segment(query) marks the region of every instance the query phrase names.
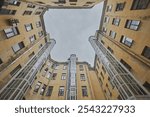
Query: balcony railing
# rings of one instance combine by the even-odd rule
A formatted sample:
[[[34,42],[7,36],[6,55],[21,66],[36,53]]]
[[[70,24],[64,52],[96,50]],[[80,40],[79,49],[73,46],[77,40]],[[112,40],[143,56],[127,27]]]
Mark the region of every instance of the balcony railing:
[[[28,89],[32,84],[35,78],[37,73],[41,68],[44,63],[48,58],[50,54],[51,49],[52,49],[56,42],[54,41],[56,40],[51,40],[51,42],[47,42],[39,52],[30,59],[27,63],[13,78],[4,86],[0,92],[0,99],[5,99],[5,100],[9,99],[12,100],[16,99],[14,100],[22,99]]]
[[[76,55],[72,54],[74,55],[71,55],[69,61],[68,74],[67,89],[67,97],[66,95],[67,99],[68,100],[76,100],[77,98],[77,93],[76,89],[77,91],[76,78]]]
[[[97,40],[95,36],[91,36],[89,39],[90,42],[93,47],[98,58],[99,58],[103,65],[109,75],[111,84],[113,84],[117,89],[119,93],[121,98],[124,99],[150,99],[150,94],[136,79],[114,56],[104,47],[102,43]]]

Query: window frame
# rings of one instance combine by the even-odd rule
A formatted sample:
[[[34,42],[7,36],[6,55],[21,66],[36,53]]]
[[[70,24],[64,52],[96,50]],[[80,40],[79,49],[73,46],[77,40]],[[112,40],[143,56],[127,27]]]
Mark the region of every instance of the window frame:
[[[120,41],[121,43],[128,47],[131,47],[133,45],[134,41],[134,40],[130,38],[123,35],[122,34]],[[131,40],[131,44],[130,42]],[[129,40],[130,40],[130,41],[129,42]]]
[[[88,93],[87,86],[82,86],[82,96],[84,97],[88,97]]]
[[[109,36],[114,39],[116,38],[116,32],[115,32],[111,30],[110,31]]]
[[[4,32],[7,38],[8,39],[12,37],[19,35],[21,33],[19,32],[18,27],[11,27],[11,28],[4,29]],[[12,35],[8,36],[8,34],[12,34]],[[8,30],[9,30],[9,31]],[[8,32],[7,31],[8,31]]]
[[[24,25],[27,32],[31,31],[32,29],[33,31],[33,27],[31,22],[30,24],[26,24]]]
[[[125,28],[130,29],[135,31],[139,30],[139,29],[141,22],[140,20],[126,20]],[[136,22],[138,23],[135,23]],[[134,27],[134,28],[133,29],[133,27]]]
[[[145,55],[145,51],[150,53],[149,50],[150,52],[150,47],[146,46],[145,46],[143,50],[141,55],[148,59],[150,59],[150,55],[148,54],[149,55]],[[146,51],[147,47],[149,51]]]
[[[61,78],[61,80],[66,80],[66,73],[62,73]]]
[[[12,44],[12,49],[14,53],[17,53],[18,52],[26,46],[24,45],[23,41],[22,41],[18,43],[13,45]],[[18,47],[20,48],[15,50],[14,48],[16,47],[13,47],[14,46],[18,46],[17,49]],[[21,46],[21,44],[22,44],[22,45]]]
[[[116,26],[119,26],[121,20],[118,18],[113,18],[112,24]]]
[[[38,93],[39,90],[42,84],[42,82],[38,81],[35,86],[33,91],[37,93]]]
[[[123,3],[117,3],[116,6],[115,10],[116,12],[121,11],[123,11],[125,7],[126,2],[121,2]]]
[[[58,96],[64,96],[65,90],[64,92],[65,88],[64,86],[61,86],[59,87]]]
[[[147,9],[150,3],[150,1],[148,0],[133,0],[131,8],[131,10],[138,10]],[[140,6],[138,5],[142,5],[139,3],[143,3],[141,2],[145,2],[145,7],[142,6],[144,5]]]
[[[51,96],[53,91],[53,86],[48,86],[47,93],[46,91],[46,96]]]
[[[1,58],[0,59],[0,65],[4,63],[3,62]]]
[[[85,81],[86,79],[85,74],[80,74],[80,79],[81,81]]]
[[[36,37],[37,36],[33,35],[29,37],[30,43],[32,43],[33,44],[36,39]]]

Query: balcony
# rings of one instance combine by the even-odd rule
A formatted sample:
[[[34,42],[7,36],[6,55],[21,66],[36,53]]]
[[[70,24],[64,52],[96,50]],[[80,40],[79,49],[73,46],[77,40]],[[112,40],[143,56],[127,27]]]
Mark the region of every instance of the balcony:
[[[77,59],[75,54],[73,54],[70,56],[69,63],[69,70],[68,68],[69,72],[68,70],[69,75],[68,73],[67,89],[67,98],[66,96],[67,100],[76,100],[77,98],[77,93],[76,88],[77,90],[76,77],[76,61]]]
[[[51,49],[52,49],[56,42],[54,41],[56,40],[51,40],[51,41],[46,43],[37,54],[33,56],[19,72],[13,76],[11,80],[6,84],[0,92],[0,99],[8,100],[7,99],[13,100],[16,99],[14,100],[22,99],[25,94],[29,88],[32,84],[35,78],[37,73],[41,68],[42,66],[48,58],[50,54]]]
[[[150,99],[150,94],[136,79],[114,56],[104,47],[102,43],[97,40],[95,36],[91,36],[89,39],[90,42],[93,47],[98,58],[99,58],[103,65],[109,75],[111,84],[115,86],[118,91],[120,95],[121,99]],[[100,36],[102,36],[101,34]]]

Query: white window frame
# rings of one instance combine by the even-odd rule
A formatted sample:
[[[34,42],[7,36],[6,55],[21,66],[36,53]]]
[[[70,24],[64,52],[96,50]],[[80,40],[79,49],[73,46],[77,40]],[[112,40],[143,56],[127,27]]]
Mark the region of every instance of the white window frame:
[[[109,36],[114,39],[115,39],[116,35],[116,32],[115,32],[111,30],[110,31],[110,32]]]
[[[32,23],[28,24],[26,24],[25,27],[27,32],[32,30],[33,28]]]
[[[126,28],[137,31],[139,29],[140,23],[142,21],[136,20],[127,20],[126,23],[125,29]]]
[[[61,80],[65,80],[66,78],[66,73],[62,73]]]
[[[11,27],[13,28],[4,29],[4,31],[6,35],[7,38],[10,38],[19,34],[18,28],[16,27]]]
[[[127,46],[130,47],[132,46],[133,40],[130,38],[123,36],[122,35],[121,42],[122,43]]]

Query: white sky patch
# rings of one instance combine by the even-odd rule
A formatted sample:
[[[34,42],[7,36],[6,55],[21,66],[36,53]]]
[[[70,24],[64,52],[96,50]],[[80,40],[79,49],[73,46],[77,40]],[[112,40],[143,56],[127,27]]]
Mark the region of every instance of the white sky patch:
[[[100,29],[99,28],[102,11],[103,5],[103,3],[101,3],[90,9],[50,9],[44,14],[44,18],[46,30],[49,34],[50,32],[50,37],[55,39],[56,40],[56,44],[52,50],[51,55],[54,60],[62,62],[63,61],[67,61],[67,60],[70,56],[70,54],[76,54],[78,58],[79,61],[86,61],[92,65],[93,66],[95,54],[93,49],[88,40],[88,39],[91,35],[95,35],[96,30]]]

